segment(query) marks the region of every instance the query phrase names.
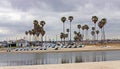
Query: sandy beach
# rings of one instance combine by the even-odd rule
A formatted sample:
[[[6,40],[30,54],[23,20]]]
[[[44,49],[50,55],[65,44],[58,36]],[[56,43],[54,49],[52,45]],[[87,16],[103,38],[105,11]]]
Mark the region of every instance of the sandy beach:
[[[120,61],[107,61],[103,62],[94,62],[82,63],[78,63],[64,64],[57,64],[43,65],[36,65],[22,66],[6,66],[0,67],[0,69],[120,69],[119,67],[120,65]]]

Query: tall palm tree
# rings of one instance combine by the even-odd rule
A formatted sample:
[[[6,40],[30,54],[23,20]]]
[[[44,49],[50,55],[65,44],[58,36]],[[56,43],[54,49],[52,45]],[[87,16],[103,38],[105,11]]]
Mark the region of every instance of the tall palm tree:
[[[95,32],[96,30],[96,22],[98,21],[98,17],[96,16],[92,16],[92,22],[94,22]],[[95,37],[95,41],[96,39],[96,34],[94,35]]]
[[[88,34],[89,26],[88,25],[84,25],[84,26],[86,30],[86,41],[88,38]]]
[[[63,38],[63,33],[61,31],[60,35],[61,43]]]
[[[104,25],[106,24],[107,20],[108,19],[105,18],[101,19],[101,20],[98,24],[98,26],[101,30],[101,44],[102,42],[104,45],[105,41],[105,36]],[[103,42],[102,41],[103,39]]]
[[[62,17],[61,20],[63,23],[63,32],[65,35],[65,25],[66,17]],[[65,43],[65,37],[64,39],[64,45]]]
[[[69,16],[68,19],[70,22],[70,44],[71,42],[71,23],[73,19],[73,16]]]
[[[32,31],[30,29],[29,32],[30,37],[29,41],[31,41],[31,39]]]
[[[79,25],[81,24],[77,25],[77,28],[79,29],[79,33],[80,31],[81,25]]]
[[[96,38],[95,40],[95,35],[96,34],[92,35],[94,42],[95,43]],[[95,31],[95,27],[92,27],[92,32],[93,30],[95,34],[96,32]]]
[[[96,30],[97,38],[97,42],[98,40],[98,38],[99,30]]]
[[[45,35],[45,31],[44,28],[43,28],[46,23],[44,22],[46,21],[40,21],[41,28],[40,26],[39,28],[40,30],[39,31],[41,35],[42,47],[43,45],[43,36]]]
[[[36,30],[32,29],[33,40],[35,41],[35,31]]]
[[[35,31],[37,27],[36,26],[38,25],[38,21],[36,20],[33,21]]]
[[[68,34],[64,34],[65,38],[68,38]]]
[[[85,26],[82,26],[82,41],[84,37],[84,34]]]
[[[41,32],[42,37],[41,38],[42,44],[43,42],[43,36],[44,36],[46,32],[43,30]]]

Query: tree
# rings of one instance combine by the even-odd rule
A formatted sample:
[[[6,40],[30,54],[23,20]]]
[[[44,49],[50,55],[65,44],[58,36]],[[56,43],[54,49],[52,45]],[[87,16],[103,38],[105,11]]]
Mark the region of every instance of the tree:
[[[96,32],[92,30],[91,33],[93,42],[94,40],[95,42],[95,36],[94,38],[95,33]],[[95,43],[94,41],[93,43]]]
[[[82,35],[82,41],[84,37],[84,34],[85,26],[82,26],[82,32],[83,30]]]
[[[81,25],[79,25],[81,24],[77,25],[77,28],[79,29],[79,33],[80,31]]]
[[[84,25],[84,27],[86,30],[86,41],[88,38],[88,34],[89,26],[88,25]]]
[[[66,29],[66,31],[68,35],[68,42],[69,40],[69,29]]]
[[[61,43],[63,38],[63,33],[61,31],[60,35]]]
[[[98,17],[96,16],[92,16],[92,21],[94,24],[95,32],[96,30],[96,22],[98,21]],[[96,41],[96,34],[94,36]]]
[[[99,20],[98,26],[101,30],[101,44],[102,42],[104,45],[105,41],[105,34],[104,27],[107,22],[107,20],[108,19],[104,18],[103,19],[102,18],[100,22]],[[103,39],[103,42],[102,41]]]
[[[40,21],[40,24],[43,28],[46,23],[45,22],[45,21]]]
[[[31,30],[27,31],[29,32],[30,37],[29,41],[31,41],[32,30],[31,32]]]
[[[42,37],[41,38],[42,44],[43,42],[43,36],[44,36],[46,32],[43,30],[41,32]]]
[[[68,19],[70,22],[70,44],[71,42],[71,23],[73,19],[73,16],[69,16]]]
[[[25,31],[26,39],[27,41],[28,39],[27,40],[28,32],[28,31]]]
[[[95,29],[95,27],[92,27],[93,32]]]
[[[97,38],[97,42],[98,40],[98,38],[99,30],[96,30]]]
[[[65,25],[66,17],[62,17],[61,20],[63,23],[63,32],[65,35]],[[65,37],[64,39],[64,45],[65,43]]]

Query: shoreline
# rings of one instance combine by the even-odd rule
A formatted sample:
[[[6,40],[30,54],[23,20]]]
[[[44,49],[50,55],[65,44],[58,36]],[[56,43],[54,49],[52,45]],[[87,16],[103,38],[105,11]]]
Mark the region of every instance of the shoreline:
[[[30,51],[14,51],[10,52],[4,51],[0,51],[0,53],[55,53],[68,52],[83,52],[96,51],[119,51],[120,49],[120,47],[113,46],[115,47],[111,46],[112,47],[108,46],[110,47],[104,47],[90,46],[86,46],[82,48],[63,48],[56,50],[52,49],[46,50],[42,50],[36,51],[38,50]]]
[[[0,67],[0,69],[119,69],[120,61],[106,61],[102,62],[91,62],[81,63],[77,63],[63,64],[56,64],[42,65],[35,65],[21,66],[6,66]]]
[[[62,48],[57,50],[51,49],[53,48],[46,50],[40,50],[26,51],[17,51],[7,52],[7,48],[2,48],[0,49],[0,53],[54,53],[67,52],[83,52],[96,51],[116,51],[120,50],[120,43],[110,43],[106,44],[106,47],[105,47],[98,44],[96,45],[85,45],[85,47],[79,48]]]

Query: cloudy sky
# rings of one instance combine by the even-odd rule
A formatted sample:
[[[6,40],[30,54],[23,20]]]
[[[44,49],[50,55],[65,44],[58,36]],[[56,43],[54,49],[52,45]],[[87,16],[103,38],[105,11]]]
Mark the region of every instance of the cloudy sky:
[[[62,33],[62,26],[61,17],[64,16],[68,18],[68,16],[73,16],[74,18],[73,22],[72,23],[72,31],[74,30],[78,30],[76,26],[76,25],[80,24],[82,25],[86,24],[90,26],[91,28],[93,25],[93,23],[91,21],[91,17],[94,15],[98,16],[99,20],[100,20],[103,18],[107,18],[107,23],[105,27],[106,34],[107,38],[111,39],[116,38],[120,38],[120,0],[0,0],[0,40],[11,39],[15,39],[13,38],[20,36],[18,37],[23,38],[21,37],[27,29],[28,30],[29,30],[33,28],[33,20],[35,20],[35,19],[39,21],[44,20],[46,21],[45,29],[46,31],[46,35],[47,37],[52,39],[56,37],[53,36],[58,36],[61,31]],[[67,29],[69,26],[69,22],[68,19],[65,24]]]

